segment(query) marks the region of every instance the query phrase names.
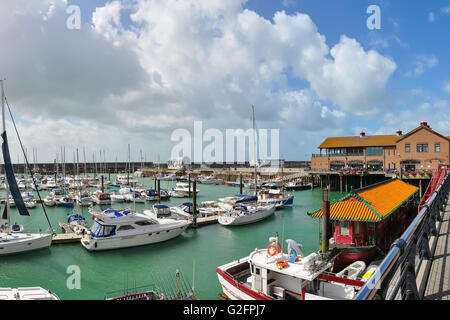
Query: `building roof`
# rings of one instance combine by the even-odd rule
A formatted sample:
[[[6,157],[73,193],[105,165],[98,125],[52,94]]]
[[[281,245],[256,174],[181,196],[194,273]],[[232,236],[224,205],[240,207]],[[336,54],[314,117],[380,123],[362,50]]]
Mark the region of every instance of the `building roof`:
[[[422,129],[425,130],[429,131],[429,132],[434,134],[440,137],[445,139],[449,139],[449,137],[447,137],[435,131],[429,127],[421,124],[421,125],[412,130],[405,134],[399,137],[397,137],[396,142],[398,142]]]
[[[334,202],[330,206],[330,220],[348,220],[353,221],[376,222],[382,221],[395,211],[418,191],[419,188],[408,184],[398,179],[392,179],[379,184],[373,185],[355,192],[351,192],[347,194],[342,198]],[[318,218],[323,216],[323,208],[311,213],[307,214],[314,218]]]
[[[329,148],[352,147],[360,147],[383,146],[396,146],[396,141],[399,137],[396,135],[374,135],[372,136],[365,136],[361,137],[359,136],[337,137],[332,137],[326,138],[318,148]]]

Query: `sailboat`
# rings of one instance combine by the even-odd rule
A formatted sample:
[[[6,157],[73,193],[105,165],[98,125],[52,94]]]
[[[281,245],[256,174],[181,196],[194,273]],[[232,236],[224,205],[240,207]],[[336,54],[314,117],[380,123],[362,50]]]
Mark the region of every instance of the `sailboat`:
[[[52,237],[52,233],[30,233],[14,232],[13,228],[10,223],[10,206],[9,201],[7,201],[1,218],[7,221],[0,223],[0,256],[11,254],[15,254],[40,249],[47,248],[51,245]],[[10,191],[20,215],[30,216],[29,215],[27,208],[22,197],[16,181],[10,156],[6,131],[5,108],[5,96],[3,86],[3,80],[0,80],[2,113],[3,131],[1,135],[3,140],[2,147],[6,178],[5,180],[6,194],[7,196]]]
[[[218,222],[222,225],[226,226],[241,225],[248,224],[260,221],[267,218],[273,214],[275,210],[275,205],[273,204],[264,205],[257,202],[255,206],[247,206],[240,204],[234,205],[232,209],[224,213],[219,215]],[[252,117],[254,140],[254,178],[257,182],[257,178],[256,165],[257,163],[256,158],[257,154],[256,143],[256,132],[254,111],[254,107],[252,104]],[[257,185],[255,187],[255,196],[259,195],[258,194]]]

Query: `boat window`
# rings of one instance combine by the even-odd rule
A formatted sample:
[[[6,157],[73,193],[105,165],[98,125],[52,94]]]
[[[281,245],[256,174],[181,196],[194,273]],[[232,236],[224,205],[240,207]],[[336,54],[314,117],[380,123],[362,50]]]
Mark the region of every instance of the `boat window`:
[[[135,223],[136,225],[143,226],[150,225],[154,224],[152,221],[148,220],[144,221],[139,221]]]
[[[260,269],[261,268],[255,268],[256,273],[255,271],[256,275],[260,275],[261,274]]]
[[[97,238],[100,237],[106,237],[111,236],[115,234],[115,226],[102,225],[95,221],[90,230],[91,230],[91,232],[92,236]]]
[[[118,231],[130,230],[135,229],[133,226],[129,225],[123,225],[122,227],[121,225],[118,229]]]
[[[340,221],[339,228],[340,226],[340,234],[343,235],[349,235],[349,222],[347,221]]]

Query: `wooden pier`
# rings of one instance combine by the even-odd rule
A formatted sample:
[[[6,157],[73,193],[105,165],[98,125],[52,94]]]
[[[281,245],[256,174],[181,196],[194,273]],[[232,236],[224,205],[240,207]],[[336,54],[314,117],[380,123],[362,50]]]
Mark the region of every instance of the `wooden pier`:
[[[65,230],[65,233],[57,234],[53,235],[52,240],[52,244],[56,244],[75,243],[80,242],[82,238],[82,235],[77,234],[70,228],[68,224],[63,222],[59,222],[59,225],[61,229]]]
[[[202,226],[218,223],[218,215],[212,215],[214,216],[203,217],[197,218],[197,227]],[[192,228],[195,226],[191,225],[190,224],[190,228]]]
[[[438,230],[438,236],[433,258],[431,262],[431,267],[427,282],[427,284],[423,298],[425,300],[450,300],[450,222],[450,198],[447,203],[441,224]]]

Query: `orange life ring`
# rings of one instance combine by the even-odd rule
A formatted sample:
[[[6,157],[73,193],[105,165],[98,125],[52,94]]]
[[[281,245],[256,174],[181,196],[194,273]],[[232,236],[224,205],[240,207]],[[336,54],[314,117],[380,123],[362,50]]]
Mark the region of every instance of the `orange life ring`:
[[[273,256],[277,253],[280,253],[281,251],[281,247],[280,243],[277,243],[277,247],[276,245],[272,243],[267,248],[267,252],[269,256]]]
[[[288,266],[288,262],[284,260],[280,260],[276,262],[276,264],[277,268],[282,269]]]

